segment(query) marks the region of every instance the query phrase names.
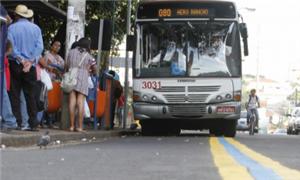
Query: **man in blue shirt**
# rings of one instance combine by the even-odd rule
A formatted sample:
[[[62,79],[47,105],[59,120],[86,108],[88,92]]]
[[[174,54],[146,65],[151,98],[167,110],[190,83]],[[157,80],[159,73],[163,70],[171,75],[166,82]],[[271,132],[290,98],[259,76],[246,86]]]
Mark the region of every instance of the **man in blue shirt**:
[[[15,116],[18,124],[18,129],[22,129],[22,114],[20,108],[20,93],[22,89],[25,96],[27,106],[27,110],[29,117],[28,121],[30,128],[30,130],[35,131],[38,124],[36,117],[37,117],[37,110],[36,101],[34,95],[34,89],[36,82],[36,70],[35,66],[38,58],[41,54],[43,50],[43,43],[41,31],[39,27],[26,19],[32,17],[32,14],[25,5],[18,5],[15,10],[15,23],[9,26],[8,31],[8,38],[11,42],[13,46],[13,50],[12,55],[10,59],[11,83],[11,90],[10,95],[12,107]]]

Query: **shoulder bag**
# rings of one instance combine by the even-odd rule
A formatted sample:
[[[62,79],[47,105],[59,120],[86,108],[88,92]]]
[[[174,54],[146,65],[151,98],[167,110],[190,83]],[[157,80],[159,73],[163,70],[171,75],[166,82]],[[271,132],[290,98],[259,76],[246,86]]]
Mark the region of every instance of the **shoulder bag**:
[[[63,76],[62,80],[61,85],[62,90],[66,93],[70,93],[75,87],[77,83],[77,80],[78,70],[82,63],[84,59],[88,53],[85,53],[82,58],[80,62],[77,67],[70,68]]]

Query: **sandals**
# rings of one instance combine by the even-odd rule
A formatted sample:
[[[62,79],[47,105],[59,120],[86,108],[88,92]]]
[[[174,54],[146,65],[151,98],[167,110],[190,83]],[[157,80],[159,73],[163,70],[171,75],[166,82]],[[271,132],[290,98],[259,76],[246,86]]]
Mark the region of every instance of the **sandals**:
[[[86,133],[86,131],[80,128],[77,128],[76,130],[77,132]]]
[[[85,133],[87,132],[81,128],[76,128],[76,131],[74,127],[70,127],[69,130],[71,132],[76,132],[74,131],[78,132]]]

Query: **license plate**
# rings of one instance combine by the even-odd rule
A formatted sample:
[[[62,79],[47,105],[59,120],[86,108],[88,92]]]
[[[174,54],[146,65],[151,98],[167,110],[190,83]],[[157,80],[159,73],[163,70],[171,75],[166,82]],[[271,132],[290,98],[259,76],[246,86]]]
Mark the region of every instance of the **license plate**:
[[[235,107],[225,106],[227,107],[217,107],[217,113],[234,113],[235,111]]]

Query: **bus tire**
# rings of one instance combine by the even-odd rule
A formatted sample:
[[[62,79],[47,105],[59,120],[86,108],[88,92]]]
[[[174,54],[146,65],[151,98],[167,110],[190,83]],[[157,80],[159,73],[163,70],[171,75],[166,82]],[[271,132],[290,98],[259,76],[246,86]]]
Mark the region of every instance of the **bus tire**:
[[[182,130],[178,127],[171,127],[168,131],[168,135],[175,136],[179,136],[181,131]]]
[[[142,136],[149,136],[153,134],[153,121],[152,123],[150,119],[149,123],[148,121],[142,121],[141,124],[141,132]]]
[[[236,133],[236,128],[237,120],[225,120],[224,125],[225,125],[224,128],[224,136],[227,137],[235,137]]]
[[[223,136],[224,134],[223,129],[220,127],[213,127],[209,129],[209,133],[212,135],[219,137],[219,136]]]

